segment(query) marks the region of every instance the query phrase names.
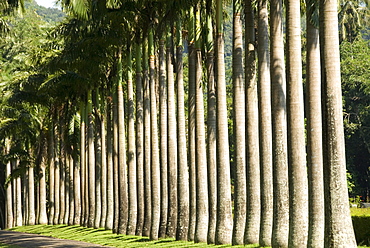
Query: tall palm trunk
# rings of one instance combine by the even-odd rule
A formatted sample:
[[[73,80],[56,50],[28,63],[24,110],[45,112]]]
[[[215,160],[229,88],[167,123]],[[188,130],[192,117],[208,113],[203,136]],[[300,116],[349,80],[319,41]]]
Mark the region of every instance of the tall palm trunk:
[[[93,103],[96,114],[95,121],[94,120],[95,126],[94,138],[95,160],[95,200],[96,204],[95,209],[95,213],[94,228],[99,228],[102,216],[102,196],[101,192],[102,182],[101,183],[102,175],[102,143],[101,138],[102,140],[101,125],[101,115],[99,110],[100,108],[99,94],[99,90],[95,90],[93,94],[94,94],[94,99]]]
[[[173,60],[173,53],[171,48],[172,36],[169,34],[167,38],[166,58],[167,68],[167,78],[168,86],[167,90],[168,94],[167,98],[168,110],[168,173],[168,186],[169,190],[168,194],[169,200],[168,206],[169,206],[168,216],[167,233],[167,237],[175,237],[176,233],[178,213],[177,182],[178,184],[177,177],[178,172],[177,165],[178,161],[177,152],[176,119],[175,89]]]
[[[346,172],[345,149],[342,110],[342,95],[341,88],[338,28],[337,5],[337,1],[333,0],[320,1],[320,45],[322,66],[323,114],[324,157],[324,179],[325,201],[325,247],[356,247],[356,242],[352,225],[348,201],[348,191],[346,181]]]
[[[54,146],[54,136],[52,124],[50,124],[47,143],[48,143],[48,155],[49,175],[49,215],[48,224],[51,225],[53,224],[55,213],[55,167]]]
[[[73,179],[74,187],[73,185],[74,194],[73,192],[74,198],[73,196],[74,202],[74,208],[75,206],[74,214],[73,225],[81,225],[82,209],[82,195],[81,193],[82,189],[81,182],[81,165],[78,160],[78,156],[76,152],[72,152],[73,160],[73,168],[74,170],[73,175]],[[73,132],[78,133],[77,126],[76,124],[74,127],[75,131]],[[74,147],[75,150],[78,147]],[[80,157],[81,159],[81,154]]]
[[[127,230],[128,210],[128,204],[127,181],[127,174],[126,172],[127,168],[126,157],[125,130],[124,107],[123,91],[122,82],[122,70],[121,51],[119,55],[118,70],[118,82],[117,88],[118,100],[117,105],[118,103],[118,143],[118,157],[119,181],[118,185],[119,191],[119,214],[118,233],[125,234]]]
[[[232,220],[231,197],[230,161],[229,156],[228,127],[228,123],[226,99],[225,63],[224,62],[224,42],[223,29],[222,6],[222,0],[217,0],[216,3],[216,59],[216,69],[217,73],[216,78],[217,83],[216,87],[217,97],[217,171],[217,212],[216,235],[216,244],[230,244],[232,240]]]
[[[301,43],[300,10],[300,1],[287,0],[287,82],[288,88],[287,92],[288,110],[288,125],[289,183],[289,201],[290,205],[289,214],[289,247],[307,247],[308,223],[308,189],[306,161],[305,140],[304,106],[303,97]]]
[[[142,235],[144,220],[145,199],[144,196],[144,135],[143,122],[144,118],[143,113],[143,87],[141,59],[142,53],[140,44],[135,44],[136,48],[136,81],[135,79],[136,87],[136,136],[137,174],[137,201],[138,206],[136,230],[135,234],[138,236]]]
[[[270,74],[269,40],[268,25],[268,17],[267,0],[259,0],[258,3],[258,66],[258,83],[259,119],[259,144],[260,152],[261,198],[261,210],[260,233],[259,242],[261,246],[271,246],[271,241],[273,217],[273,189],[272,154],[272,143],[271,112],[271,97]]]
[[[22,204],[22,194],[21,177],[19,176],[14,179],[14,192],[14,209],[13,211],[15,219],[14,224],[15,228],[17,226],[22,226],[23,224]],[[12,165],[14,171],[17,167],[17,162],[18,161],[14,160],[10,163],[14,164]]]
[[[307,1],[307,8],[306,20],[307,28],[307,53],[306,57],[307,71],[307,112],[307,152],[309,199],[309,218],[308,241],[308,247],[324,247],[324,232],[325,224],[324,201],[323,161],[322,130],[321,88],[320,57],[319,32],[318,28],[312,23],[313,14],[317,11],[318,3],[312,5],[313,1]]]
[[[160,207],[161,211],[160,222],[159,237],[162,238],[166,236],[167,225],[168,207],[168,143],[168,123],[167,119],[168,115],[167,102],[167,92],[166,73],[165,48],[165,44],[164,38],[161,38],[159,42],[159,100],[160,120],[159,118],[160,126],[160,165],[161,195],[161,202]]]
[[[106,108],[104,92],[101,92],[100,99],[100,123],[101,145],[101,197],[102,201],[101,202],[101,217],[99,226],[102,227],[106,227],[107,214],[108,208],[109,207],[107,203],[108,199],[108,195],[107,174],[108,173],[107,166],[107,136],[106,138],[107,130],[106,132],[107,128],[106,122],[107,124],[106,115]]]
[[[37,223],[40,224],[44,225],[48,224],[47,207],[47,194],[46,189],[47,191],[46,182],[46,169],[47,163],[45,155],[46,155],[46,146],[47,145],[43,144],[41,149],[42,149],[41,153],[42,153],[40,164],[40,168],[39,189],[39,194],[38,199],[39,197],[38,214],[38,218]]]
[[[92,104],[92,92],[90,89],[88,92],[87,113],[88,121],[87,125],[88,133],[87,131],[88,151],[88,177],[89,203],[89,214],[87,227],[94,227],[95,219],[95,209],[96,205],[95,188],[96,185],[95,180],[96,180],[95,173],[95,156],[94,133],[94,121],[92,111],[93,111]]]
[[[188,153],[189,175],[189,188],[190,190],[189,195],[190,199],[189,220],[189,227],[188,240],[193,241],[194,239],[196,220],[196,172],[195,168],[196,162],[196,157],[195,124],[195,89],[195,60],[194,35],[194,17],[193,8],[191,8],[189,12],[189,20],[188,24],[189,28],[188,47],[188,109]]]
[[[235,0],[233,2],[233,58],[232,62],[233,74],[233,104],[234,116],[233,120],[234,126],[235,165],[234,194],[234,222],[232,240],[233,245],[240,245],[244,244],[244,238],[246,223],[246,197],[247,195],[246,186],[246,133],[245,90],[243,60],[243,42],[242,31],[241,8],[241,1]],[[250,81],[252,80],[248,79],[246,80]]]
[[[59,148],[59,140],[60,136],[59,135],[59,131],[58,127],[54,127],[53,130],[55,132],[53,145],[54,156],[54,160],[55,166],[54,165],[55,173],[55,179],[54,184],[55,192],[54,190],[55,198],[54,197],[55,205],[55,211],[53,224],[61,224],[59,220],[60,220],[61,211],[61,196],[60,192],[61,186],[61,174],[60,159],[58,150]]]
[[[85,225],[87,219],[86,214],[88,210],[88,208],[85,200],[87,195],[86,188],[86,165],[86,135],[85,131],[86,127],[85,111],[86,113],[85,105],[82,101],[80,104],[80,166],[81,188],[81,225]]]
[[[197,188],[196,195],[196,226],[194,240],[196,242],[207,242],[208,226],[208,196],[207,173],[206,145],[205,140],[204,110],[204,105],[202,81],[203,72],[202,69],[202,60],[200,34],[200,5],[196,10],[195,32],[196,36],[195,45],[195,54],[196,58],[195,61],[196,65],[195,76],[195,109],[196,121],[195,125],[196,143],[196,190]]]
[[[135,235],[137,220],[137,183],[137,172],[136,153],[135,148],[136,144],[135,139],[135,121],[134,98],[132,75],[131,49],[129,46],[128,51],[127,61],[128,73],[127,87],[128,107],[128,187],[129,185],[128,195],[129,209],[128,213],[127,234],[130,235]]]
[[[113,158],[114,154],[113,145],[113,124],[112,111],[113,113],[112,91],[110,85],[108,85],[108,96],[106,100],[106,104],[107,108],[106,107],[107,139],[106,141],[107,145],[107,202],[107,213],[105,225],[105,229],[113,230],[114,224],[115,207],[114,186],[114,173]]]
[[[245,2],[246,30],[246,50],[245,54],[246,68],[246,116],[247,122],[246,126],[247,148],[247,217],[245,235],[245,243],[255,244],[259,242],[260,221],[261,212],[260,189],[260,163],[259,142],[258,131],[259,133],[258,112],[257,80],[256,61],[256,46],[254,10],[252,6],[252,1],[248,0]]]
[[[272,126],[273,164],[274,212],[274,216],[272,236],[272,247],[288,247],[289,215],[289,200],[288,177],[287,144],[286,109],[286,82],[285,75],[284,52],[283,27],[282,19],[283,13],[283,5],[282,0],[272,0],[270,4],[270,13],[271,57],[272,65],[271,69],[272,105]]]
[[[68,167],[69,175],[68,173],[69,179],[69,188],[68,186],[69,192],[69,212],[68,219],[67,221],[68,225],[73,225],[74,213],[75,208],[74,205],[74,183],[73,178],[74,178],[73,159],[71,155],[72,154],[68,154],[66,160],[67,158]]]
[[[59,224],[65,224],[64,219],[66,211],[66,200],[65,202],[66,196],[65,188],[66,186],[66,180],[65,174],[66,176],[64,149],[64,127],[63,129],[64,123],[64,113],[58,113],[58,118],[57,134],[56,139],[57,137],[57,142],[55,143],[56,147],[55,152],[56,150],[56,157],[58,158],[59,164],[60,170],[59,168],[60,176],[60,182],[59,189],[60,199],[59,206],[60,204],[59,220]]]
[[[177,164],[178,172],[177,184],[178,186],[178,191],[177,195],[178,199],[178,217],[176,237],[177,240],[188,240],[189,216],[189,179],[187,159],[186,142],[186,131],[185,108],[184,97],[183,66],[183,48],[182,43],[181,24],[179,20],[177,23],[177,38],[176,61],[176,68],[177,76],[176,80],[177,86],[177,122],[178,126],[177,130],[178,144],[178,166]]]
[[[216,128],[216,89],[214,71],[214,53],[213,32],[212,15],[211,11],[212,7],[212,1],[208,0],[206,8],[207,37],[206,46],[206,57],[207,79],[207,149],[208,183],[209,216],[209,222],[207,243],[211,244],[215,244],[215,238],[217,214],[217,164],[216,157],[217,159]]]
[[[151,130],[151,183],[152,205],[152,213],[151,226],[150,237],[153,241],[158,239],[160,219],[160,201],[161,197],[160,192],[160,164],[158,134],[157,114],[156,97],[156,91],[154,75],[155,71],[155,62],[153,32],[152,26],[149,31],[148,43],[149,63],[149,73],[150,95],[151,120],[150,124]]]
[[[5,228],[10,229],[8,228],[12,228],[14,223],[13,206],[13,196],[12,191],[13,193],[13,187],[12,180],[9,180],[6,189],[6,223]],[[10,178],[12,170],[10,161],[8,161],[6,165],[6,179]],[[10,141],[9,139],[5,139],[6,153],[8,153],[10,149]]]
[[[34,225],[36,224],[36,220],[35,203],[35,190],[34,173],[34,169],[31,165],[29,168],[28,166],[28,186],[27,184],[28,190],[28,217],[27,224],[30,225]]]
[[[115,77],[112,87],[113,102],[112,109],[112,116],[113,122],[112,129],[113,151],[113,182],[114,188],[113,186],[114,205],[113,228],[113,233],[118,233],[119,223],[119,209],[120,205],[119,192],[119,143],[118,120],[118,96],[117,89],[118,91],[117,82],[118,73],[117,71]],[[118,63],[117,66],[118,68]]]
[[[150,97],[150,84],[148,76],[148,59],[147,38],[143,43],[143,63],[144,97],[144,192],[145,200],[144,219],[144,223],[142,233],[143,236],[149,236],[151,227],[152,216],[151,183],[151,137],[150,118],[151,114]]]

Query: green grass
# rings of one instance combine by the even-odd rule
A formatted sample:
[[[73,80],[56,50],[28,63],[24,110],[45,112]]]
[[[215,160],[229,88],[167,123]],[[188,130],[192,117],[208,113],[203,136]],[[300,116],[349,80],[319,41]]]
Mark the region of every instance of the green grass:
[[[257,245],[236,246],[224,245],[208,245],[204,243],[199,243],[179,241],[169,238],[152,241],[146,237],[130,236],[113,234],[110,230],[100,229],[95,229],[78,226],[56,225],[37,225],[33,226],[22,226],[13,228],[9,230],[31,233],[54,237],[58,238],[82,241],[97,244],[115,247],[125,247],[129,248],[144,247],[162,247],[166,248],[179,247],[183,247],[200,248],[205,247],[222,248],[226,247],[245,248],[261,247]],[[370,210],[366,209],[351,209],[352,215],[370,215]],[[18,246],[10,245],[4,245],[0,244],[0,248],[19,248]],[[369,248],[369,246],[357,246],[360,248]]]
[[[0,248],[21,248],[19,246],[13,245],[4,244],[0,244]]]
[[[171,238],[161,239],[156,241],[152,241],[146,237],[130,236],[113,234],[110,230],[100,229],[95,229],[78,226],[56,225],[37,225],[33,226],[23,226],[12,228],[10,230],[37,234],[59,238],[82,241],[86,242],[115,247],[130,247],[134,248],[141,247],[161,247],[165,248],[180,247],[189,247],[193,248],[210,247],[218,248],[225,247],[232,247],[229,245],[208,245],[204,243],[200,243],[177,241]],[[247,248],[260,247],[257,245],[249,245],[245,246],[232,246],[236,248]]]
[[[370,216],[370,208],[353,208],[349,209],[351,210],[351,215],[354,216]]]

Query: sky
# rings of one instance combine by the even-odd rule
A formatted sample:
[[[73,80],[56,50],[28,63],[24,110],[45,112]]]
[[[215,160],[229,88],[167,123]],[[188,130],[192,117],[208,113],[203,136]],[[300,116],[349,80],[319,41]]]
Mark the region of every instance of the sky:
[[[36,2],[39,3],[37,4],[48,8],[52,7],[56,7],[55,4],[56,0],[36,0]]]

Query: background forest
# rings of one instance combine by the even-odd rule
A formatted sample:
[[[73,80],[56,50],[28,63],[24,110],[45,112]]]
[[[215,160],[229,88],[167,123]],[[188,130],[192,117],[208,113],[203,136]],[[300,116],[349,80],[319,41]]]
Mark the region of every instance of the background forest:
[[[81,116],[71,114],[80,111],[80,107],[75,104],[85,92],[89,91],[86,81],[92,85],[117,79],[117,75],[111,71],[127,70],[127,63],[121,68],[115,63],[121,58],[118,51],[112,51],[108,44],[115,46],[123,42],[111,27],[117,24],[112,21],[106,28],[101,24],[95,31],[80,24],[81,20],[72,17],[57,9],[45,8],[37,5],[35,1],[25,1],[25,11],[16,15],[4,17],[1,28],[7,32],[1,32],[0,49],[0,137],[12,136],[12,147],[8,150],[7,139],[2,139],[0,159],[0,227],[5,228],[5,189],[10,179],[25,175],[28,168],[36,165],[35,169],[41,171],[40,165],[45,156],[39,152],[44,148],[51,120],[57,115],[62,116],[58,121],[60,125],[69,127],[64,132],[62,142],[66,142],[66,154],[77,158],[77,153],[81,152],[77,142],[81,134],[78,129],[83,120]],[[348,187],[351,203],[370,202],[370,27],[370,12],[367,6],[355,1],[342,1],[339,9],[341,70],[343,97],[343,113],[345,133]],[[229,138],[230,147],[231,177],[235,180],[234,131],[233,119],[232,56],[233,14],[232,3],[225,8],[224,16],[225,40],[225,60]],[[105,104],[99,97],[99,90],[112,90],[108,88],[94,91],[95,97],[90,99],[85,95],[83,96],[94,105],[94,118],[103,119]],[[20,166],[12,172],[11,178],[6,176],[6,164],[12,159],[20,160]],[[188,73],[189,60],[187,43],[184,41],[184,74]],[[123,81],[130,80],[130,74],[123,73]],[[302,30],[303,35],[302,44],[306,43],[306,30]],[[187,79],[184,79],[186,93],[189,89]],[[302,57],[303,71],[305,73],[305,61]],[[128,103],[124,111],[129,112],[130,107]],[[124,91],[124,97],[129,99],[128,92]],[[205,105],[205,117],[207,114],[207,105]],[[96,52],[87,54],[87,50]],[[163,40],[163,44],[167,45],[167,41]],[[303,82],[306,79],[303,73]]]

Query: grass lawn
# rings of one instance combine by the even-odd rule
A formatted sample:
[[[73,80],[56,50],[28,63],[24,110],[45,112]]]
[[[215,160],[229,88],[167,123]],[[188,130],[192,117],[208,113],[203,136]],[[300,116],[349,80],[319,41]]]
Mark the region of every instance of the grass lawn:
[[[350,208],[351,212],[351,215],[354,216],[370,216],[370,208]]]
[[[82,241],[86,242],[115,247],[130,247],[134,248],[141,247],[162,247],[166,248],[179,247],[190,247],[194,248],[209,247],[232,247],[229,245],[208,245],[204,243],[196,243],[192,242],[176,241],[170,238],[153,241],[146,237],[130,236],[113,234],[110,230],[106,230],[102,228],[98,229],[89,228],[78,226],[56,225],[37,225],[33,226],[22,226],[13,228],[9,230],[32,233],[59,238]],[[260,247],[257,245],[249,245],[245,246],[231,246],[237,248],[247,248]],[[0,246],[1,247],[8,247],[6,246]]]
[[[166,248],[179,247],[190,247],[194,248],[209,247],[219,248],[224,247],[247,248],[260,247],[257,245],[235,246],[225,245],[208,245],[204,243],[199,243],[179,241],[169,238],[156,241],[150,241],[148,237],[129,236],[113,234],[111,230],[87,228],[80,226],[56,225],[37,225],[33,226],[22,226],[13,228],[9,230],[31,233],[65,239],[75,240],[109,246],[116,247],[130,247],[134,248],[139,247],[162,247]],[[370,209],[351,209],[352,215],[370,215]],[[0,244],[0,248],[18,248],[18,246],[12,246]],[[359,248],[366,248],[370,246],[359,246]]]
[[[14,245],[0,244],[0,248],[21,248],[18,246]]]

